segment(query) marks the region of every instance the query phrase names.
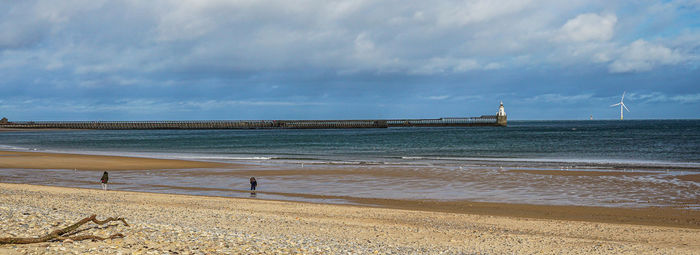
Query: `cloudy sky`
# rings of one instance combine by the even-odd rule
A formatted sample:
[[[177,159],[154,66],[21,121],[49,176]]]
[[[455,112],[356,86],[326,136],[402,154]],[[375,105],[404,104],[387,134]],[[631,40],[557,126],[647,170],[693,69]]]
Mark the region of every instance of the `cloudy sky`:
[[[0,115],[15,120],[327,119],[440,117],[494,114],[502,99],[510,119],[587,119],[591,114],[597,119],[619,119],[619,108],[611,107],[626,90],[625,102],[631,110],[625,119],[674,118],[700,118],[700,0],[652,1],[541,0],[411,1],[258,0],[132,1],[70,0],[24,1],[0,0]]]

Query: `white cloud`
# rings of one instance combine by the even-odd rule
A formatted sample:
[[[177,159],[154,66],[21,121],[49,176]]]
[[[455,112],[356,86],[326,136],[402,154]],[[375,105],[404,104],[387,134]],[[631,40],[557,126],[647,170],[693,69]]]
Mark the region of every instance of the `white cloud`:
[[[571,103],[581,101],[585,101],[589,100],[593,98],[593,94],[566,95],[556,94],[543,94],[532,97],[528,98],[527,97],[526,101],[538,102],[559,103]]]
[[[475,0],[471,1],[442,1],[438,4],[441,8],[438,18],[438,25],[449,26],[455,25],[462,26],[479,22],[491,21],[507,15],[511,15],[528,9],[534,7],[533,1],[529,0],[501,1],[485,0]]]
[[[354,46],[357,56],[362,57],[371,57],[375,54],[376,54],[375,50],[375,46],[374,42],[370,39],[366,33],[362,33],[358,34],[354,41]]]
[[[431,96],[427,97],[427,99],[432,100],[444,100],[450,98],[450,96],[448,95],[441,95],[439,96]]]
[[[432,58],[423,66],[419,67],[417,73],[428,73],[426,74],[449,72],[463,72],[479,68],[479,64],[475,60],[471,59],[463,59],[441,58]]]
[[[601,15],[594,13],[588,13],[584,14],[581,14],[572,19],[568,20],[559,30],[559,34],[557,39],[565,41],[581,42],[592,41],[608,41],[614,36],[615,28],[617,21],[616,15],[612,14]]]
[[[500,63],[493,62],[488,64],[483,68],[486,70],[495,70],[500,69],[504,67],[504,65]]]
[[[282,106],[286,107],[301,106],[322,106],[327,104],[322,102],[311,102],[256,100],[196,100],[176,101],[150,98],[134,99],[122,99],[108,102],[96,101],[87,99],[77,100],[58,100],[50,99],[8,100],[8,104],[0,105],[0,109],[11,110],[15,110],[30,109],[38,111],[53,111],[57,110],[76,113],[120,112],[135,113],[141,114],[148,113],[166,113],[170,111],[191,111],[219,109],[225,109],[233,107],[251,107]]]
[[[677,64],[687,59],[687,57],[683,56],[680,52],[668,48],[662,45],[650,43],[642,39],[640,39],[621,49],[621,52],[618,58],[613,61],[609,66],[609,70],[616,73],[623,72],[635,72],[648,71],[659,65],[668,65]]]
[[[410,70],[410,74],[428,75],[444,73],[461,73],[476,70],[492,70],[501,68],[501,65],[497,63],[490,63],[486,65],[482,65],[473,59],[443,58],[432,58],[422,65],[418,65],[415,69]]]
[[[218,100],[196,101],[185,101],[177,103],[180,105],[194,106],[197,108],[205,109],[220,108],[236,106],[318,106],[325,105],[325,103],[317,102],[305,102],[283,101],[275,101],[253,100]]]
[[[670,98],[674,101],[681,103],[696,103],[700,102],[700,93],[696,94],[692,94],[680,95],[673,96]]]
[[[654,42],[650,42],[642,37],[631,43],[623,43],[616,39],[616,32],[624,33],[629,30],[638,29],[632,25],[643,21],[639,17],[621,16],[621,24],[618,32],[618,17],[614,14],[585,13],[568,20],[565,24],[558,29],[552,42],[554,43],[548,59],[553,62],[568,65],[574,65],[588,62],[607,66],[609,72],[613,73],[634,72],[643,72],[650,71],[658,67],[668,65],[678,65],[685,61],[697,60],[699,58],[687,52],[694,52],[699,44],[692,39],[698,37],[696,32],[685,31],[670,38],[655,38]],[[656,9],[653,5],[645,10],[650,13],[654,13]],[[632,34],[633,38],[640,35]],[[669,13],[674,10],[664,10]],[[665,16],[670,16],[666,12]]]
[[[625,103],[629,106],[629,105],[678,103],[687,104],[700,103],[700,93],[690,94],[675,94],[671,95],[661,92],[639,93],[632,92],[625,95]],[[591,93],[572,95],[566,95],[550,93],[538,95],[524,99],[524,101],[535,103],[559,103],[566,104],[585,103],[599,105],[613,104],[619,102],[620,98],[620,95],[614,95],[610,97],[596,97]]]
[[[660,103],[700,103],[700,93],[691,94],[687,94],[673,95],[670,96],[664,93],[656,92],[643,94],[635,93],[630,93],[628,98],[639,102]]]

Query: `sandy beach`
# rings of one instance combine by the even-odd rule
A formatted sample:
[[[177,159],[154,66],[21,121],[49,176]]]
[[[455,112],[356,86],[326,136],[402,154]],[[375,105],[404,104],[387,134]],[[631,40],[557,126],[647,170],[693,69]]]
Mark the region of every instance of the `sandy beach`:
[[[103,236],[121,232],[126,238],[96,242],[89,241],[0,246],[1,254],[40,254],[45,253],[90,254],[206,254],[295,253],[318,254],[387,254],[538,253],[561,254],[620,253],[697,254],[700,250],[700,214],[698,210],[665,207],[625,208],[582,206],[564,206],[452,201],[361,198],[337,196],[318,196],[307,194],[278,194],[286,196],[303,196],[319,199],[340,199],[365,206],[276,201],[258,199],[276,192],[259,191],[256,197],[240,198],[181,195],[0,183],[0,219],[4,223],[0,228],[1,237],[34,237],[68,225],[92,214],[97,214],[99,219],[110,217],[125,217],[131,226],[112,223],[107,227],[86,224],[83,232]],[[222,164],[176,160],[46,153],[1,151],[0,168],[40,169],[65,168],[94,172],[107,165],[115,170],[223,167]],[[228,165],[224,167],[237,169],[236,174],[266,176],[305,174],[316,175],[343,175],[372,172],[369,168],[325,170],[294,169],[285,171],[254,172],[243,165]],[[246,192],[241,190],[224,190],[224,192]],[[389,171],[382,174],[399,174]]]
[[[591,254],[595,253],[646,254],[697,254],[700,250],[700,229],[512,217],[437,212],[261,200],[97,190],[13,184],[0,184],[0,216],[3,223],[0,230],[4,237],[38,236],[96,213],[99,220],[111,216],[125,217],[129,223],[128,227],[116,222],[104,227],[85,225],[83,233],[107,236],[117,233],[125,234],[124,238],[104,241],[58,242],[36,244],[0,246],[0,253],[5,254],[200,254],[289,254],[293,253],[318,254],[437,254],[441,253],[452,254],[474,253],[479,254]]]
[[[308,0],[300,1],[202,0],[170,1],[0,1],[0,236],[0,255],[49,254],[171,255],[192,254],[434,255],[567,254],[700,254],[700,0],[610,1],[437,0],[423,1]]]

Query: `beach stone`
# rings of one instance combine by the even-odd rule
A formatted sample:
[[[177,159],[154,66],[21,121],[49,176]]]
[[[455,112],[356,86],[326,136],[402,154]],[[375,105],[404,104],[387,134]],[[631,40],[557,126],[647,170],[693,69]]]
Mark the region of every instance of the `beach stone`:
[[[88,229],[83,233],[110,235],[116,233],[126,234],[124,239],[93,242],[89,241],[53,243],[44,247],[36,245],[32,249],[48,249],[37,253],[110,254],[228,254],[530,254],[542,252],[552,254],[591,253],[641,253],[692,254],[698,250],[690,244],[698,240],[698,230],[660,228],[652,226],[619,225],[603,223],[567,222],[553,220],[519,219],[411,211],[304,204],[238,200],[222,198],[175,196],[170,195],[116,192],[109,200],[92,192],[76,191],[82,195],[67,195],[61,192],[75,192],[70,189],[38,187],[54,193],[43,193],[41,199],[26,199],[38,197],[31,189],[20,196],[0,196],[0,208],[13,208],[11,215],[0,209],[0,217],[24,219],[23,224],[0,224],[0,234],[10,230],[25,234],[29,228],[36,228],[36,235],[56,229],[52,224],[68,225],[86,216],[83,205],[91,204],[100,219],[110,216],[124,216],[132,226],[128,227],[117,224]],[[0,193],[12,191],[13,187],[0,184]],[[590,246],[583,243],[593,237],[600,241]],[[303,215],[303,224],[298,223],[297,215]],[[28,253],[33,253],[31,249],[23,249]]]

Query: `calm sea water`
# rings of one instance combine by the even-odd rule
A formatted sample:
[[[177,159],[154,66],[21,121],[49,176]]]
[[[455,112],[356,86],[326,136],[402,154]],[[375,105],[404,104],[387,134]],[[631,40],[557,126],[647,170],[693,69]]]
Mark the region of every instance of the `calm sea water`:
[[[511,121],[508,127],[425,128],[355,129],[329,130],[88,130],[37,132],[0,132],[0,147],[22,149],[100,153],[209,159],[214,160],[297,160],[383,163],[388,162],[451,162],[463,160],[504,161],[536,161],[653,164],[674,164],[700,166],[700,120],[632,120],[628,121]]]

